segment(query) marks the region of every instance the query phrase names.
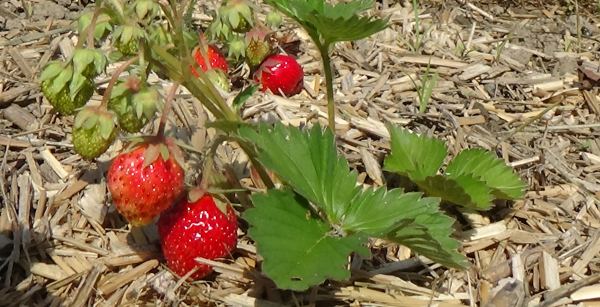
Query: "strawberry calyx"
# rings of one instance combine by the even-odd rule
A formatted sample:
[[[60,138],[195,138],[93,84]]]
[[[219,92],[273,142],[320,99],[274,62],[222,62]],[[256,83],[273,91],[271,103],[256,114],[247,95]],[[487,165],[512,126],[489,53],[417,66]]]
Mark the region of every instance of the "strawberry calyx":
[[[138,48],[139,40],[144,38],[145,32],[137,25],[131,25],[128,24],[117,27],[113,33],[113,38],[116,48],[124,55],[133,55],[137,52]]]
[[[108,14],[104,13],[100,13],[97,17],[94,30],[94,36],[97,41],[107,36],[110,31],[112,30],[112,26],[110,22],[112,18]],[[78,31],[81,35],[84,31],[91,23],[94,13],[93,11],[88,11],[80,16],[78,20]]]
[[[79,48],[74,51],[72,60],[75,74],[80,74],[87,78],[93,78],[105,71],[108,62],[104,54],[100,50],[96,49],[83,48]]]
[[[132,152],[141,147],[146,147],[144,154],[144,162],[143,166],[146,167],[150,165],[160,158],[165,161],[172,157],[180,166],[184,165],[184,157],[183,152],[176,143],[175,139],[169,137],[154,135],[156,136],[138,136],[130,139],[130,143],[125,148],[123,153]]]
[[[242,39],[238,37],[234,37],[228,41],[228,57],[232,60],[236,62],[237,62],[241,61],[239,60],[245,57],[246,45],[245,41]]]
[[[156,112],[159,101],[159,94],[156,88],[147,86],[140,81],[137,77],[132,76],[127,79],[116,84],[112,91],[110,99],[108,103],[108,108],[116,113],[118,118],[119,126],[124,130],[131,133],[139,132],[150,120]]]

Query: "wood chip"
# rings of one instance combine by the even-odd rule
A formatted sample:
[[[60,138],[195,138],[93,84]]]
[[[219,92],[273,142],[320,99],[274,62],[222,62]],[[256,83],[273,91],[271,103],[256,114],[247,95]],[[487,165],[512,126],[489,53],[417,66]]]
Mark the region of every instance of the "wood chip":
[[[114,276],[105,281],[98,287],[98,291],[100,295],[108,295],[125,285],[158,266],[158,261],[154,259],[148,261],[143,263],[132,269]]]

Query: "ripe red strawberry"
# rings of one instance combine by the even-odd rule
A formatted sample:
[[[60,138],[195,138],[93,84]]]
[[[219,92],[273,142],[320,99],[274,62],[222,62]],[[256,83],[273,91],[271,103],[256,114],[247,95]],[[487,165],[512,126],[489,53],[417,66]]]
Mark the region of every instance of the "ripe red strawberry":
[[[162,142],[148,142],[137,145],[133,150],[121,154],[116,157],[109,168],[107,177],[108,187],[117,210],[133,225],[141,225],[148,224],[155,217],[174,204],[184,190],[184,171],[177,160],[180,150],[169,138]]]
[[[276,54],[266,58],[255,73],[254,76],[254,80],[262,85],[262,91],[266,91],[268,89],[275,94],[283,94],[288,97],[299,93],[303,88],[304,73],[302,68],[294,58],[288,55]]]
[[[215,202],[212,196],[207,193],[200,197],[196,196],[196,200],[184,199],[161,215],[158,224],[158,230],[161,240],[161,247],[169,268],[177,274],[183,276],[196,267],[200,268],[190,276],[194,279],[200,279],[212,272],[212,267],[197,263],[194,259],[198,257],[209,259],[221,258],[228,256],[237,244],[237,219],[234,211],[230,204],[224,205],[222,209]],[[190,198],[194,193],[190,191]]]
[[[215,46],[209,44],[207,52],[200,52],[199,47],[196,47],[193,52],[194,59],[198,65],[203,71],[207,71],[211,68],[218,69],[222,70],[226,75],[228,71],[228,64],[226,59]],[[197,78],[198,72],[192,67],[192,72]],[[210,67],[208,67],[205,61],[205,55],[208,60]]]

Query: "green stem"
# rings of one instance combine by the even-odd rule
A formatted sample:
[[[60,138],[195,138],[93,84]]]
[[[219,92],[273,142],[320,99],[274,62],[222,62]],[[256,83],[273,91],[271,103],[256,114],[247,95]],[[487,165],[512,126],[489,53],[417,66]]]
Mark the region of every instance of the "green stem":
[[[335,134],[335,121],[336,111],[334,99],[333,80],[333,74],[331,64],[331,59],[329,53],[329,44],[323,44],[319,49],[322,58],[323,64],[323,68],[325,76],[326,90],[327,103],[328,109],[328,123],[330,128]]]
[[[97,3],[90,23],[80,34],[76,47],[76,49],[82,48],[85,41],[89,47],[87,48],[94,49],[94,35],[97,19],[100,14],[102,10],[101,3]],[[87,40],[83,38],[87,38]]]
[[[168,114],[172,107],[172,103],[175,97],[179,84],[178,82],[174,82],[169,90],[169,91],[165,100],[165,104],[161,115],[158,131],[156,135],[162,138],[164,136],[164,132],[166,125],[167,120],[168,118]]]
[[[131,58],[116,69],[111,78],[104,93],[100,106],[105,109],[107,106],[112,93],[112,90],[118,79],[120,75],[124,72],[126,68],[136,61],[140,57],[136,56]]]
[[[236,141],[242,150],[247,154],[250,161],[255,168],[264,184],[267,186],[267,189],[273,189],[275,186],[262,163],[260,163],[257,158],[257,153],[253,149],[250,144],[243,140],[238,138]]]

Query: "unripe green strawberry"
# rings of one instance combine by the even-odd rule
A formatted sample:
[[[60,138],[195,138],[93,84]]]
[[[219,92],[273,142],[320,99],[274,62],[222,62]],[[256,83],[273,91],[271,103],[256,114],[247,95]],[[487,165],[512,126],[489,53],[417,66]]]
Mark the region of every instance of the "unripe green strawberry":
[[[130,41],[124,42],[120,40],[118,40],[115,44],[115,46],[119,52],[120,52],[124,55],[134,55],[138,50],[138,48],[139,42],[135,40],[131,39]]]
[[[261,64],[266,57],[273,53],[273,47],[267,37],[270,31],[266,28],[262,26],[257,26],[247,33],[246,34],[246,61],[251,68],[254,68]]]
[[[132,133],[139,132],[155,114],[157,107],[159,95],[157,89],[139,85],[139,80],[135,79],[131,79],[126,82],[118,83],[113,90],[108,106],[117,116],[119,125],[123,130]]]
[[[106,151],[115,139],[118,131],[115,122],[115,115],[99,107],[85,107],[76,115],[72,133],[74,149],[77,153],[85,159],[90,160],[96,158]]]
[[[80,74],[73,74],[73,67],[72,63],[64,64],[60,62],[50,62],[44,69],[40,78],[42,82],[41,86],[42,92],[48,101],[54,108],[58,112],[65,115],[70,115],[74,113],[76,109],[81,108],[90,98],[94,92],[94,82]]]
[[[246,44],[243,39],[239,38],[240,37],[236,37],[231,39],[230,39],[228,43],[228,57],[229,59],[234,61],[234,62],[238,63],[242,60],[241,59],[245,58],[246,46]]]
[[[247,32],[254,24],[252,9],[246,0],[228,0],[218,9],[218,16],[224,24],[228,25],[233,32],[243,33]]]
[[[281,25],[282,21],[282,16],[278,13],[274,11],[270,11],[267,15],[265,20],[266,24],[272,28],[277,28]]]
[[[113,34],[114,36],[114,45],[122,54],[127,56],[137,54],[139,45],[139,40],[144,37],[144,31],[137,26],[128,25],[124,25],[117,28]]]

